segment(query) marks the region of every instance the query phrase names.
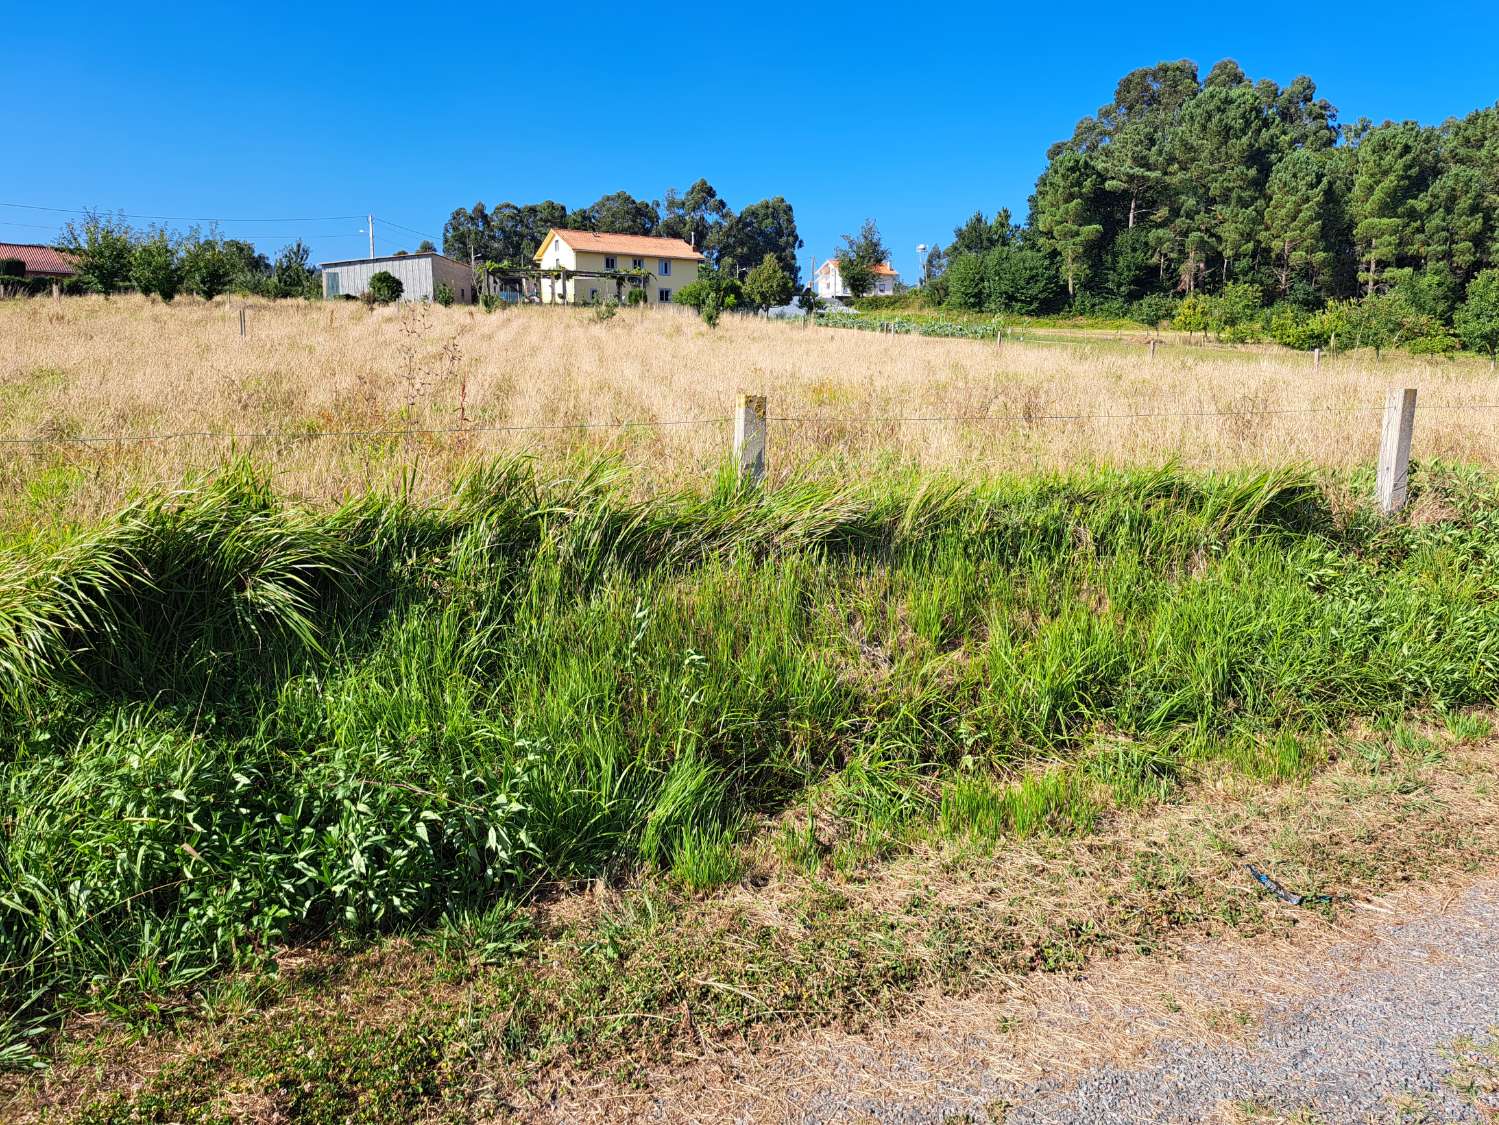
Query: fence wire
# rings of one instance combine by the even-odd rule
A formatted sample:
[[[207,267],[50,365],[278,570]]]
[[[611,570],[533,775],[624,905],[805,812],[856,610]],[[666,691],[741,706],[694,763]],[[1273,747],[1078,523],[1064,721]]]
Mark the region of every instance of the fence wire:
[[[732,416],[714,416],[702,418],[524,425],[421,427],[364,430],[236,431],[180,431],[146,434],[44,435],[0,436],[0,446],[139,444],[176,441],[298,441],[411,437],[427,435],[454,436],[507,433],[606,431],[731,424]],[[1364,406],[1284,407],[1249,409],[1055,413],[1034,414],[1022,412],[958,415],[897,415],[862,417],[839,415],[770,415],[769,423],[832,424],[855,428],[879,425],[938,424],[984,425],[1011,422],[1029,425],[1041,422],[1140,420],[1333,414],[1356,415],[1384,413],[1383,405]],[[1421,411],[1485,411],[1499,409],[1499,403],[1421,403]]]

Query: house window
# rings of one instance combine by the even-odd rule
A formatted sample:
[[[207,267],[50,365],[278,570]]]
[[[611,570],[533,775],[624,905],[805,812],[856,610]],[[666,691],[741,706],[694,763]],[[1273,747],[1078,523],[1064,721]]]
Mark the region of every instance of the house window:
[[[589,292],[590,294],[589,298],[591,302],[596,302],[598,298],[598,290],[595,288],[591,288]]]
[[[604,259],[604,268],[611,271],[616,269],[616,258],[611,256]]]
[[[329,271],[325,274],[327,281],[327,295],[330,297],[340,296],[340,275],[338,271]]]
[[[643,269],[643,259],[635,258],[632,261],[632,269]]]
[[[658,290],[659,296],[659,301],[663,303],[667,303],[671,302],[672,290],[663,288]]]
[[[658,261],[659,276],[670,276],[671,269],[670,268],[671,264],[669,260],[662,260]]]

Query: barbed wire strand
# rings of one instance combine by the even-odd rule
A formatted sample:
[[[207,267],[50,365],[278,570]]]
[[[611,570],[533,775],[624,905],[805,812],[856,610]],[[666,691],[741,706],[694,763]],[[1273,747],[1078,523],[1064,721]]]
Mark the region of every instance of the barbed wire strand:
[[[528,425],[420,427],[392,429],[285,431],[177,431],[149,434],[81,435],[21,435],[0,437],[0,445],[125,444],[186,440],[283,441],[503,433],[590,431],[728,424],[732,418],[720,416],[693,419]],[[1248,410],[1142,411],[1026,415],[1022,413],[970,415],[848,417],[832,415],[788,415],[768,417],[771,423],[825,423],[856,427],[877,425],[950,423],[979,424],[1018,422],[1167,419],[1274,416],[1339,413],[1348,414],[1384,413],[1383,406],[1362,407],[1318,407]],[[1426,411],[1497,410],[1499,403],[1427,403],[1420,408]]]

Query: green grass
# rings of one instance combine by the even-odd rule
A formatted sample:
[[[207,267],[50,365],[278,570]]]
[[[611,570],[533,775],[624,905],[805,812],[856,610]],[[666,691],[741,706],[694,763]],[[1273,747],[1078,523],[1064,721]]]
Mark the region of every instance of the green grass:
[[[606,465],[553,481],[513,463],[477,470],[444,507],[373,496],[321,515],[285,503],[243,466],[208,485],[138,504],[105,528],[14,548],[0,569],[0,832],[0,995],[13,1062],[64,1010],[153,1011],[235,969],[259,971],[285,942],[416,930],[499,959],[520,943],[508,908],[540,886],[652,870],[699,894],[741,877],[740,827],[753,818],[784,816],[777,849],[802,868],[857,869],[929,822],[988,840],[1089,831],[1109,798],[1125,805],[1170,799],[1182,764],[1219,759],[1272,782],[1303,777],[1321,761],[1323,735],[1353,720],[1433,706],[1451,714],[1493,699],[1499,668],[1493,583],[1499,540],[1493,481],[1450,471],[1419,476],[1415,487],[1444,487],[1453,520],[1420,528],[1330,510],[1317,483],[1295,472],[1205,478],[1172,471],[982,482],[909,477],[838,488],[794,482],[762,496],[723,480],[710,492],[632,500]]]

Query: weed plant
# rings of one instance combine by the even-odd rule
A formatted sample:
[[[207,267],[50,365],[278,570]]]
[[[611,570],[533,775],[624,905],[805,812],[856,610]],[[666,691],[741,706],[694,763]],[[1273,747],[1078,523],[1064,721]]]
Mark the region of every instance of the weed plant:
[[[918,475],[842,487],[797,481],[760,493],[722,475],[713,490],[636,499],[609,463],[546,479],[522,461],[475,468],[444,505],[373,494],[321,515],[285,502],[252,467],[135,506],[91,532],[13,547],[0,574],[0,1003],[12,1062],[57,1013],[77,1005],[135,1008],[232,968],[263,964],[281,944],[332,932],[356,937],[415,927],[497,957],[518,941],[508,906],[540,885],[655,867],[696,893],[739,877],[738,833],[757,816],[785,815],[777,848],[801,867],[824,862],[823,824],[845,825],[842,860],[857,864],[922,822],[991,841],[1042,831],[1085,831],[1107,806],[1168,798],[1184,763],[1219,756],[1268,779],[1293,778],[1316,764],[1320,736],[1352,719],[1432,705],[1452,714],[1495,697],[1499,523],[1490,480],[1447,472],[1446,519],[1419,527],[1329,505],[1321,484],[1298,471],[1203,477],[1171,470],[972,482]]]

